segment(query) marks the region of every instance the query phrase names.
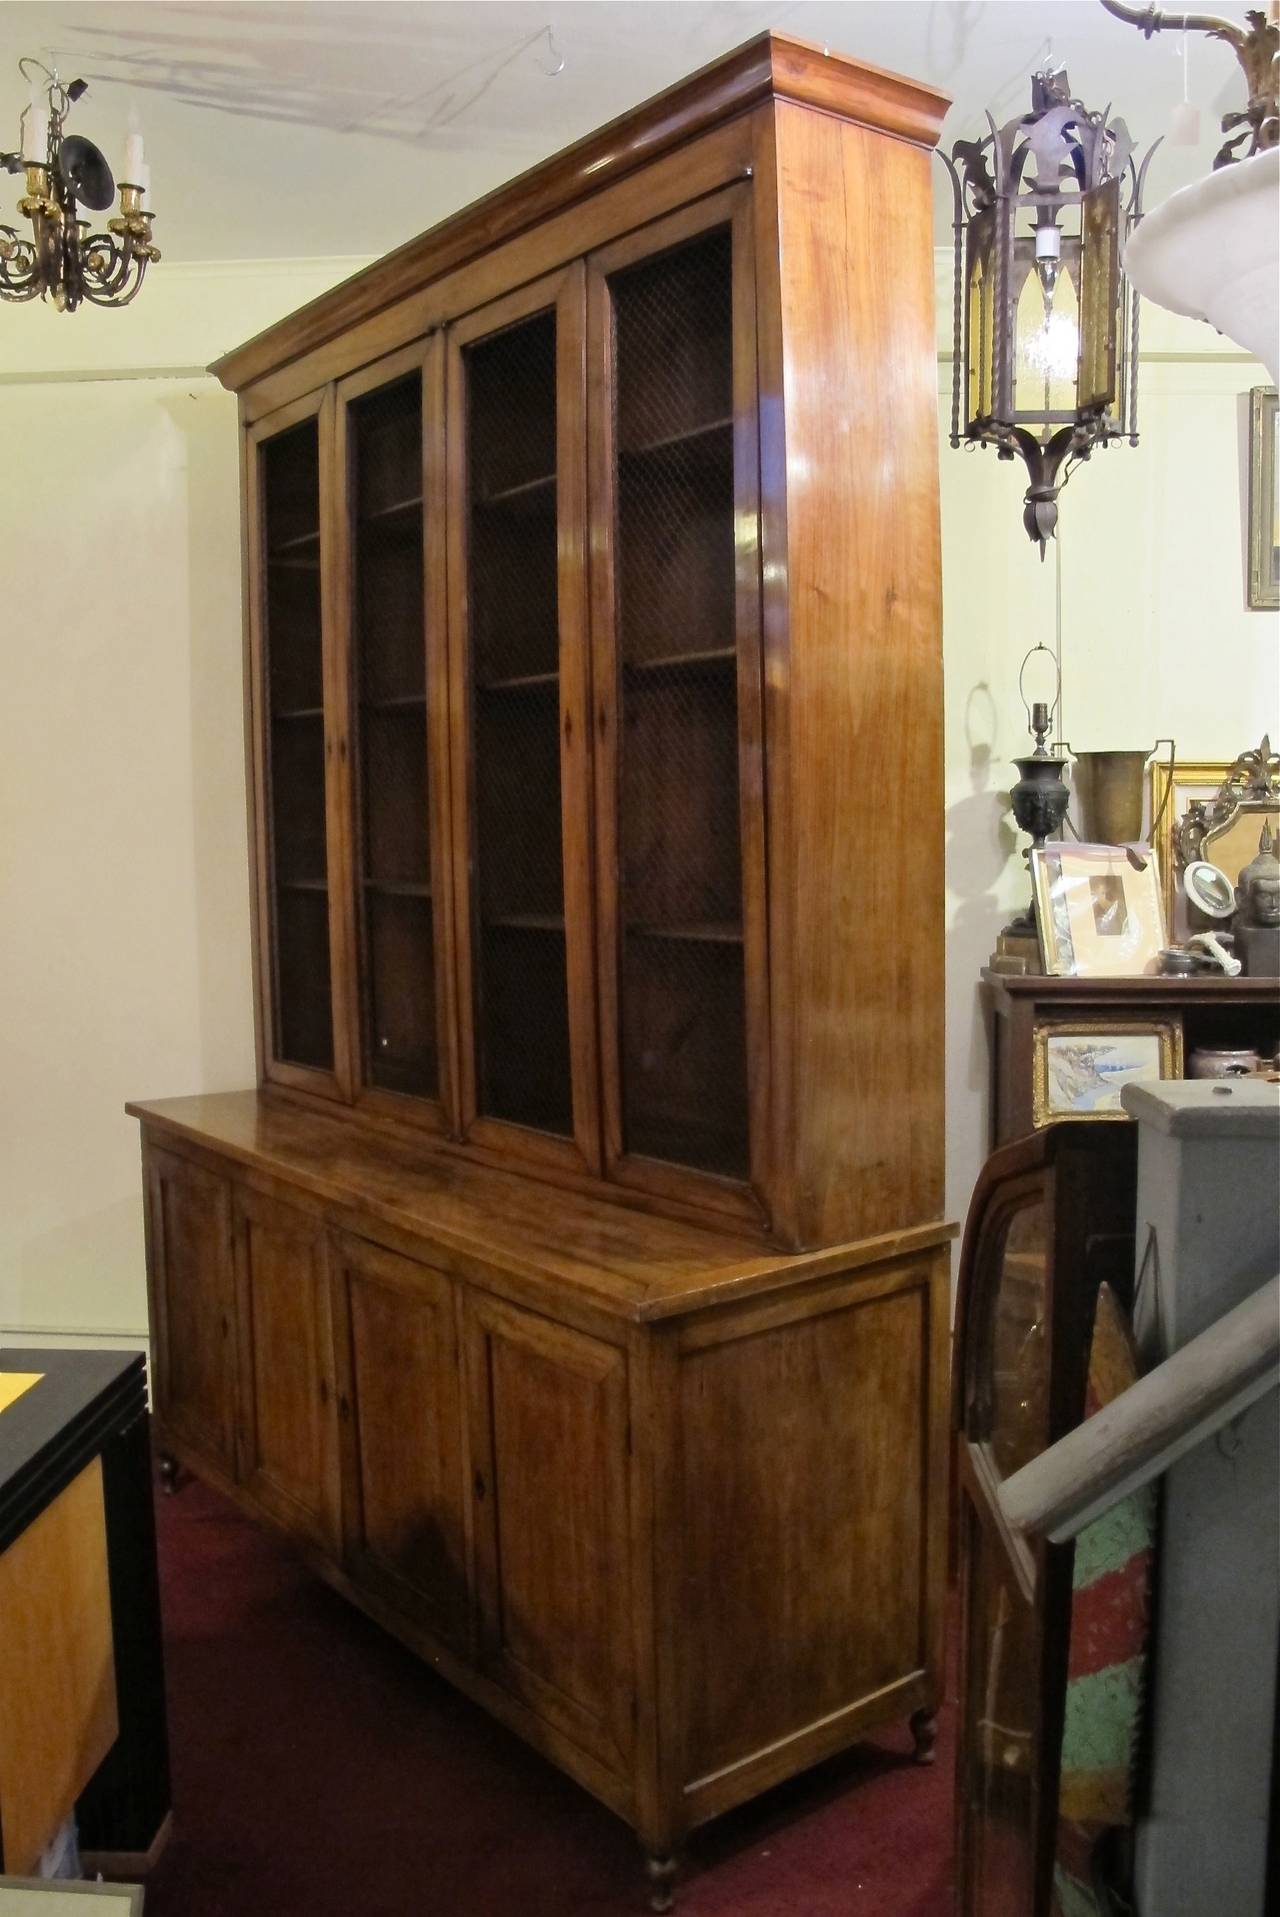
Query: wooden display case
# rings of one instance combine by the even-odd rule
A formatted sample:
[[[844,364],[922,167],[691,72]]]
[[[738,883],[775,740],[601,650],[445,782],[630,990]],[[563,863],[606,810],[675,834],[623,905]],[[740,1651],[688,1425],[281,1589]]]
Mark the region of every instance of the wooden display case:
[[[768,34],[423,236],[218,363],[243,421],[259,1091],[144,1108],[159,1423],[170,1449],[300,1538],[320,1568],[637,1825],[662,1885],[682,1831],[898,1713],[930,1711],[941,1683],[938,1525],[945,1391],[941,838],[927,835],[908,863],[881,821],[887,777],[942,808],[940,618],[930,152],[946,102],[927,88]]]
[[[1048,1036],[1073,1035],[1103,1043],[1110,1037],[1140,1032],[1161,1038],[1162,1077],[1180,1078],[1195,1047],[1252,1047],[1263,1057],[1273,1057],[1280,1042],[1280,983],[1274,980],[1203,975],[1199,977],[1074,978],[1031,975],[1016,977],[984,971],[983,993],[989,1020],[992,1062],[991,1144],[995,1148],[1069,1115],[1044,1099],[1044,1047]],[[1111,1115],[1121,1124],[1130,1122],[1122,1110]]]

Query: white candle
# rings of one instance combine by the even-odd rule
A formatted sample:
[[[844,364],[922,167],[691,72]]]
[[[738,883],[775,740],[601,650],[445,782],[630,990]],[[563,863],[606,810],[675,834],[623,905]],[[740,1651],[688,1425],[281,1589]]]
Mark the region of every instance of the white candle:
[[[31,80],[29,103],[24,125],[23,159],[30,163],[46,165],[49,127],[49,119],[46,90],[37,80]]]
[[[143,207],[149,207],[150,203],[151,177],[151,169],[149,163],[144,162],[140,167],[138,177],[135,183],[140,187]]]
[[[126,184],[141,185],[145,165],[143,139],[132,114],[130,120],[130,129],[126,138],[122,179]]]

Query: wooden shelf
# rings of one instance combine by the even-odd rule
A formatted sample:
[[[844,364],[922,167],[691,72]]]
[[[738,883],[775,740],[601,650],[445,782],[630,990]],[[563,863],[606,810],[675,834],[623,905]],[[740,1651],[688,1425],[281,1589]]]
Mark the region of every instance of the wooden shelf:
[[[623,670],[629,674],[643,675],[654,673],[680,672],[697,673],[723,665],[736,664],[737,655],[735,646],[726,646],[696,651],[675,653],[640,659],[623,660]]]
[[[557,687],[559,680],[558,670],[519,675],[477,682],[477,690],[486,693],[511,693]]]
[[[360,701],[360,709],[365,712],[376,713],[411,712],[426,710],[426,693],[412,693]]]
[[[559,934],[563,935],[565,927],[564,915],[536,914],[510,914],[482,918],[482,929],[487,930],[504,930]]]
[[[557,473],[553,471],[529,480],[485,494],[477,494],[473,500],[473,505],[480,508],[500,506],[518,506],[528,503],[536,503],[542,494],[550,492],[553,496]]]
[[[420,493],[367,511],[357,512],[355,522],[357,527],[385,524],[421,511],[424,499]]]
[[[741,924],[731,921],[695,921],[686,923],[664,924],[648,922],[633,923],[625,928],[629,936],[655,941],[724,945],[742,944],[743,934]]]
[[[267,557],[272,562],[284,557],[303,553],[319,546],[320,532],[318,528],[274,543],[269,547]]]
[[[410,881],[385,881],[369,879],[363,881],[365,891],[379,896],[428,900],[432,897],[430,885],[426,882]]]
[[[278,889],[285,892],[304,893],[327,893],[328,887],[327,880],[315,878],[277,878],[276,883]]]
[[[270,716],[273,723],[278,721],[289,722],[323,719],[324,713],[323,705],[272,708]]]
[[[651,457],[685,446],[696,446],[733,427],[733,416],[724,416],[692,427],[668,434],[634,447],[619,446],[619,459],[635,459]]]

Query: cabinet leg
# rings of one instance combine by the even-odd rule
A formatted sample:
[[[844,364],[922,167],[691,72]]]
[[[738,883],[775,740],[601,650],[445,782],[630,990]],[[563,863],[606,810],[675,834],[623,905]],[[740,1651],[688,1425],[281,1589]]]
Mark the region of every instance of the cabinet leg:
[[[651,1911],[660,1913],[671,1911],[674,1901],[674,1888],[677,1869],[677,1859],[672,1855],[663,1856],[648,1854],[646,1858],[646,1872],[649,1888],[649,1907]]]
[[[167,1495],[174,1495],[179,1488],[181,1467],[174,1455],[162,1451],[158,1456],[158,1470],[162,1490]]]
[[[909,1721],[914,1744],[914,1761],[921,1765],[932,1765],[935,1760],[938,1723],[936,1710],[921,1709],[912,1714]]]

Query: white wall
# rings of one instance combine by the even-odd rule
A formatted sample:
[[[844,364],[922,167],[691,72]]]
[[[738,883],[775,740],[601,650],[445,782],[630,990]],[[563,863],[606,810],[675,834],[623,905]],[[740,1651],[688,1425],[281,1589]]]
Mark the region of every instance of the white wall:
[[[131,309],[58,315],[40,305],[0,310],[0,821],[0,1087],[0,1332],[140,1338],[146,1323],[137,1127],[123,1112],[124,1099],[241,1086],[253,1081],[244,765],[242,749],[238,460],[235,399],[196,370],[177,378],[344,276],[353,261],[157,269]]]
[[[1024,467],[999,461],[989,449],[941,449],[946,706],[948,1211],[960,1221],[988,1143],[989,1046],[979,1008],[979,977],[1000,928],[1028,893],[1022,846],[1006,805],[1013,755],[1032,749],[1016,681],[1023,656],[1037,640],[1055,646],[1058,571],[1061,575],[1063,692],[1056,734],[1084,749],[1141,748],[1172,734],[1183,760],[1229,761],[1269,732],[1280,737],[1280,619],[1246,605],[1248,394],[1268,373],[1207,327],[1143,306],[1138,448],[1116,445],[1077,469],[1061,496],[1057,547],[1042,564],[1021,526]],[[940,365],[940,419],[949,426],[950,366]],[[1052,671],[1034,684],[1028,668],[1028,697],[1051,696]],[[905,816],[896,827],[905,846],[919,824]],[[950,311],[940,286],[940,317]]]
[[[146,1313],[136,1127],[122,1112],[124,1100],[246,1085],[253,1075],[241,710],[240,591],[235,402],[194,369],[355,268],[346,260],[161,268],[128,312],[60,316],[30,307],[0,313],[0,557],[7,590],[0,611],[0,953],[4,982],[0,1040],[0,1333],[138,1338]],[[1062,499],[1064,729],[1077,746],[1144,745],[1172,731],[1185,758],[1228,758],[1280,724],[1274,618],[1243,610],[1243,393],[1266,377],[1208,331],[1147,315],[1141,448],[1116,448],[1076,474]],[[1015,686],[1020,658],[1036,637],[1054,643],[1055,555],[1043,567],[1021,530],[1021,469],[943,446],[942,462],[947,730],[949,1211],[960,1219],[986,1143],[987,1046],[977,1010],[977,974],[1024,883],[1003,798],[1026,733]],[[904,852],[939,825],[900,793],[885,816]],[[941,419],[947,421],[950,369],[940,367]]]

